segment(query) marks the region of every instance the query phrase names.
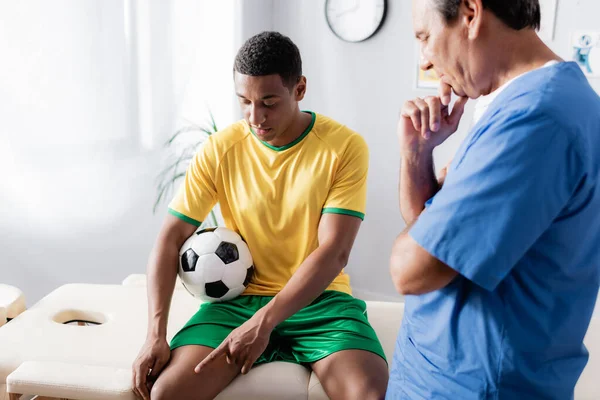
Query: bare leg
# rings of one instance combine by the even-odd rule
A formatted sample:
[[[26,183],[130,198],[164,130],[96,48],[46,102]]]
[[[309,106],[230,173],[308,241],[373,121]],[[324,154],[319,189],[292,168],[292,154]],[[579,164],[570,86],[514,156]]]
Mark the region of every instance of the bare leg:
[[[216,360],[199,374],[194,373],[194,367],[214,350],[206,346],[188,345],[177,348],[172,351],[171,358],[165,370],[160,374],[151,391],[151,400],[190,400],[213,399],[239,374],[241,368],[236,365],[228,365],[224,357]]]
[[[360,350],[344,350],[333,354],[312,364],[311,366],[329,398],[333,400],[379,400],[384,399],[389,376],[387,364],[381,357],[371,352]]]

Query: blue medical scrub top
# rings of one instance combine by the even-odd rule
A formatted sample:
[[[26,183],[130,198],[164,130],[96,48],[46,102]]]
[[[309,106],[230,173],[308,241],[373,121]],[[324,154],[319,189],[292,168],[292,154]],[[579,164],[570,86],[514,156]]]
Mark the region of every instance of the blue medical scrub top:
[[[430,200],[409,234],[423,249],[460,273],[446,288],[424,295],[406,297],[405,313],[396,346],[387,399],[519,399],[572,399],[575,384],[587,362],[588,354],[583,342],[599,291],[600,275],[600,99],[575,63],[561,63],[524,74],[501,92],[471,131],[454,158],[442,189]]]

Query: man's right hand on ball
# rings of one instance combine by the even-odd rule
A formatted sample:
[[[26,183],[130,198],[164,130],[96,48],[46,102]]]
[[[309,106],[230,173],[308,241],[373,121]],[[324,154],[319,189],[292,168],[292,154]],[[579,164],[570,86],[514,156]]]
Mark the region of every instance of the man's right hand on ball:
[[[138,356],[134,362],[133,367],[132,385],[134,394],[141,399],[150,400],[150,392],[152,385],[169,360],[171,352],[168,344],[165,338],[158,338],[148,337],[140,351]]]
[[[400,120],[398,124],[398,135],[403,156],[412,156],[424,152],[429,152],[442,143],[457,130],[461,118],[468,98],[460,96],[453,106],[452,113],[449,112],[450,95],[445,90],[441,90],[441,97],[435,96],[430,96],[423,99],[419,98],[405,102],[402,108]]]

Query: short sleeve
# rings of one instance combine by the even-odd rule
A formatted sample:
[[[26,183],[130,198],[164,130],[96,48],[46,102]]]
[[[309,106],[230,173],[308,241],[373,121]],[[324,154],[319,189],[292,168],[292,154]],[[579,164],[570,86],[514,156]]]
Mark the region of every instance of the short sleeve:
[[[368,147],[364,139],[359,134],[354,134],[350,139],[348,144],[339,162],[332,186],[329,192],[322,211],[324,213],[332,213],[349,215],[364,219],[366,205],[367,181],[369,158],[369,154]]]
[[[582,177],[582,165],[571,135],[548,117],[532,115],[509,115],[494,121],[481,129],[476,139],[472,139],[463,155],[450,170],[443,186],[420,216],[409,232],[412,238],[428,252],[473,282],[490,291],[495,289],[553,222],[568,203]]]
[[[169,213],[178,217],[188,223],[199,226],[217,202],[217,195],[215,181],[217,162],[213,142],[210,137],[201,147],[192,160],[186,173],[184,181],[169,205]]]

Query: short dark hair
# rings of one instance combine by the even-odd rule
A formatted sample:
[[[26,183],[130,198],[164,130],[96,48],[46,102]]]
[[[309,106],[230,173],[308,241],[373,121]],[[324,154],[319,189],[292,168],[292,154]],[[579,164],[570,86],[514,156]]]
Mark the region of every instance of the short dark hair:
[[[291,87],[297,83],[302,73],[302,63],[299,49],[292,41],[289,37],[285,36],[277,32],[267,31],[256,35],[247,40],[237,53],[234,64],[234,71],[245,75],[254,76],[262,76],[274,74],[279,74],[286,86]]]
[[[532,28],[539,31],[541,20],[541,14],[539,0],[482,0],[483,7],[490,10],[501,20],[512,29],[519,30],[526,28]],[[439,10],[448,23],[454,21],[458,16],[460,4],[464,0],[433,0]]]

